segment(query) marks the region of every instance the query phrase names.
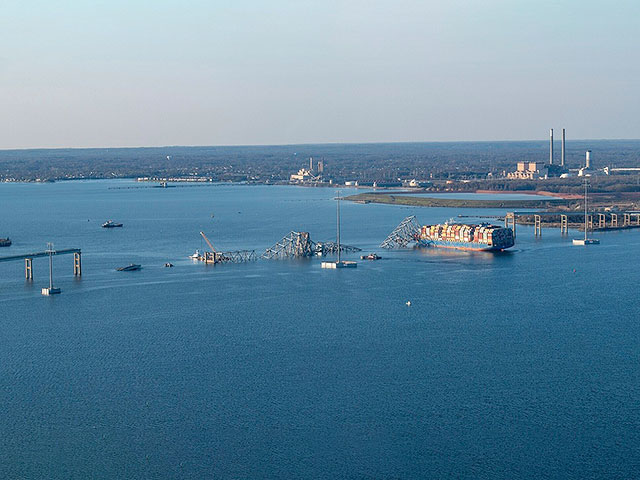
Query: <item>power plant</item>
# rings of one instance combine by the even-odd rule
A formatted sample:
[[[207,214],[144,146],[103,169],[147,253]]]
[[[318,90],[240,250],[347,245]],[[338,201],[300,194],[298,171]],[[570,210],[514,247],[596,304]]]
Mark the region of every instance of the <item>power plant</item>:
[[[565,166],[565,128],[563,128],[562,131],[562,135],[561,154],[561,161],[560,166],[564,168]]]

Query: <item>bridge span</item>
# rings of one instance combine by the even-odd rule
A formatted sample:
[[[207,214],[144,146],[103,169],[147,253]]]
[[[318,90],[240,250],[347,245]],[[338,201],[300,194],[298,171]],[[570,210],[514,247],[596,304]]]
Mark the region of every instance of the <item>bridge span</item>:
[[[45,257],[49,256],[49,251],[42,251],[40,252],[34,252],[0,257],[0,262],[4,262],[24,260],[25,264],[25,277],[28,281],[33,279],[33,267],[32,263],[34,258]],[[74,261],[73,264],[73,270],[74,276],[81,276],[82,274],[81,249],[75,248],[67,249],[54,250],[50,253],[53,255],[62,255],[73,254]]]

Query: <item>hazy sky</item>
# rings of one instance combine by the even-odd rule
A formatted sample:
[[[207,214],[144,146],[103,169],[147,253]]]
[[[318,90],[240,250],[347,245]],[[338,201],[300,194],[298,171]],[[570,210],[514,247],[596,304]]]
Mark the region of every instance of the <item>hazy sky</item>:
[[[500,0],[288,1],[206,0],[0,1],[0,148],[87,146],[202,145],[349,142],[547,139],[549,127],[567,128],[567,138],[640,138],[640,0],[590,1]]]

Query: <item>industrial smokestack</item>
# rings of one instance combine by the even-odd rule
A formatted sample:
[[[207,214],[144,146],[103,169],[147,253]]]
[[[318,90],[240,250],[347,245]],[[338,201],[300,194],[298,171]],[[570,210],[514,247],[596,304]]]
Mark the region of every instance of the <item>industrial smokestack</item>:
[[[550,129],[550,145],[549,162],[552,166],[553,162],[553,129]]]
[[[591,150],[587,150],[586,153],[586,169],[590,169],[591,167],[591,157],[590,159],[591,154]]]
[[[565,128],[563,128],[562,131],[562,135],[561,154],[561,167],[563,167],[564,169],[565,163]]]
[[[309,166],[310,171],[313,171],[313,159],[311,156],[309,160],[310,162],[310,168]]]

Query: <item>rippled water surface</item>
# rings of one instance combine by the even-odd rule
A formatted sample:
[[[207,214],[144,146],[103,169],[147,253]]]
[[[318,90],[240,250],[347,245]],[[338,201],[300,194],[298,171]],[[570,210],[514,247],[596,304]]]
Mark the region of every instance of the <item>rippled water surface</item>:
[[[383,255],[379,262],[360,262],[356,270],[321,270],[320,260],[270,261],[211,267],[193,263],[186,257],[203,246],[198,232],[203,230],[220,250],[247,248],[261,252],[291,230],[307,230],[316,241],[335,237],[335,190],[288,187],[214,185],[159,189],[126,181],[90,181],[47,184],[0,184],[0,236],[11,236],[14,246],[0,250],[0,256],[44,249],[47,240],[59,248],[82,247],[83,278],[73,278],[71,256],[54,258],[55,283],[64,292],[53,299],[39,295],[47,280],[47,259],[34,259],[35,281],[25,284],[22,262],[0,263],[0,478],[329,478],[380,479],[457,478],[636,478],[640,469],[640,374],[639,281],[640,231],[599,234],[601,246],[575,247],[555,230],[544,230],[542,239],[534,239],[532,229],[519,226],[515,251],[499,255],[439,250],[381,252],[376,247],[403,217],[414,214],[424,223],[441,222],[460,213],[488,215],[490,210],[423,209],[383,205],[342,203],[343,241]],[[99,225],[109,218],[125,223],[122,229],[104,230]],[[123,273],[114,269],[132,262],[144,265],[142,271]]]

